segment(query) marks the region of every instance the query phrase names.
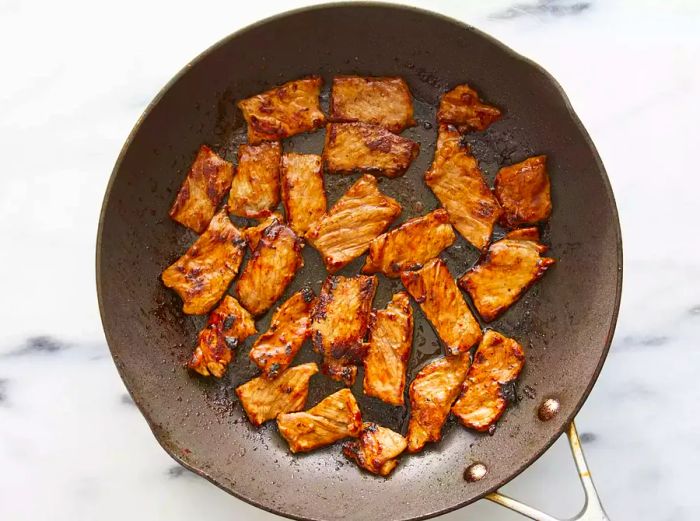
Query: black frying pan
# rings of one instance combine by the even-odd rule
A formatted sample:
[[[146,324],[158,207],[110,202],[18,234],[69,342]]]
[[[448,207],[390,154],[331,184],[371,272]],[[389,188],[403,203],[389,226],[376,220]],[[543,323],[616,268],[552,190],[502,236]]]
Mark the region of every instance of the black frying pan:
[[[620,230],[613,195],[597,152],[558,84],[541,68],[471,27],[425,11],[381,4],[340,4],[300,10],[263,21],[224,39],[185,67],[155,98],[129,137],[116,164],[105,196],[97,242],[97,279],[100,307],[107,340],[122,378],[162,446],[174,459],[241,499],[278,514],[305,519],[413,519],[433,516],[473,502],[516,476],[548,448],[580,408],[597,377],[611,342],[620,297],[622,257]],[[403,203],[402,221],[438,206],[421,178],[432,157],[436,135],[434,106],[446,88],[468,81],[489,101],[505,109],[506,116],[484,132],[466,137],[490,182],[500,165],[517,162],[532,154],[548,154],[555,212],[543,232],[558,263],[528,295],[491,326],[523,343],[528,357],[510,407],[492,435],[474,433],[449,420],[444,429],[444,439],[416,456],[406,456],[389,480],[368,475],[345,461],[337,446],[300,456],[291,456],[272,422],[257,430],[246,421],[232,388],[256,374],[247,356],[247,341],[223,380],[197,378],[183,369],[205,317],[183,316],[179,299],[159,282],[159,273],[185,251],[196,236],[168,218],[168,208],[201,142],[207,143],[231,160],[246,131],[233,101],[306,74],[322,74],[327,82],[336,74],[399,75],[407,80],[416,99],[417,126],[404,133],[421,143],[421,153],[406,175],[396,180],[382,180],[381,189]],[[360,376],[354,390],[365,418],[405,432],[407,411],[363,396]],[[416,331],[409,378],[441,349],[435,334],[416,307]],[[287,291],[288,295],[309,281],[316,290],[325,276],[318,254],[308,246],[304,254],[306,266]],[[462,240],[444,256],[455,277],[475,263],[478,253]],[[286,151],[320,152],[323,139],[323,131],[285,141]],[[319,375],[312,380],[309,406],[339,387],[337,383]],[[357,176],[327,176],[329,203],[333,203]],[[561,402],[560,414],[548,422],[539,421],[536,411],[543,400],[553,396]],[[473,461],[483,462],[489,470],[484,480],[471,483],[463,480],[463,470]],[[382,307],[401,283],[382,278],[374,307]],[[296,362],[316,359],[308,347],[303,349]],[[356,273],[361,259],[340,273]],[[267,315],[257,326],[264,332],[270,319]]]

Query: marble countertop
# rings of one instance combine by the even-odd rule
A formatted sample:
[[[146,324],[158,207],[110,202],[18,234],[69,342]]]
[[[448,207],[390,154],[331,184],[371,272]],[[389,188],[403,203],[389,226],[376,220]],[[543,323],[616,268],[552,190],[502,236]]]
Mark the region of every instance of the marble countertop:
[[[94,278],[94,252],[98,215],[108,177],[127,134],[152,97],[192,57],[232,31],[266,16],[309,3],[298,1],[243,3],[205,0],[188,6],[163,1],[81,2],[37,2],[0,0],[0,47],[4,49],[0,87],[0,233],[3,239],[0,260],[4,291],[0,304],[0,511],[1,520],[150,519],[188,520],[193,518],[270,520],[277,517],[245,504],[175,464],[157,444],[121,382],[107,350],[98,314]],[[481,2],[409,1],[475,25],[542,65],[559,80],[596,144],[609,173],[620,211],[625,249],[625,284],[619,323],[612,350],[598,383],[576,421],[594,478],[611,520],[697,520],[700,503],[694,484],[700,461],[697,412],[700,323],[700,242],[693,240],[700,184],[694,169],[700,114],[700,4],[671,2],[521,0]],[[564,439],[503,490],[556,516],[572,516],[584,500]],[[463,519],[516,520],[521,517],[483,501],[440,518],[445,521]]]

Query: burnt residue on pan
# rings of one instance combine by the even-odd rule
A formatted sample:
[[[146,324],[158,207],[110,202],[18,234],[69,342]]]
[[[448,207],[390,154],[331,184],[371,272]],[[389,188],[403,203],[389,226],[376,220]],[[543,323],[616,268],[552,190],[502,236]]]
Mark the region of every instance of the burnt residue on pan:
[[[264,21],[229,37],[192,62],[160,93],[130,136],[118,160],[105,198],[98,235],[97,258],[98,295],[105,333],[118,370],[161,445],[178,461],[236,496],[278,514],[305,519],[369,519],[390,508],[394,519],[425,518],[472,502],[519,473],[556,439],[588,394],[605,358],[616,319],[621,280],[621,244],[616,209],[604,169],[587,135],[557,84],[540,68],[473,29],[443,17],[405,7],[356,3],[310,8]],[[201,143],[207,143],[227,159],[235,161],[238,144],[245,142],[245,125],[233,102],[288,80],[311,74],[321,74],[328,85],[335,74],[404,76],[415,97],[416,125],[402,134],[420,143],[420,153],[404,177],[380,180],[380,189],[401,202],[404,210],[393,226],[439,206],[421,178],[432,160],[436,137],[435,107],[442,92],[466,80],[490,101],[504,109],[504,117],[483,132],[465,136],[490,185],[499,167],[535,154],[547,153],[554,205],[551,221],[541,230],[557,266],[499,319],[487,325],[521,342],[527,360],[517,385],[503,390],[513,401],[492,435],[472,433],[449,419],[441,443],[429,445],[420,455],[405,456],[390,479],[372,477],[345,463],[338,446],[293,457],[271,421],[257,430],[248,423],[232,389],[258,372],[247,356],[254,337],[239,346],[228,372],[222,380],[202,378],[183,369],[206,317],[183,316],[179,299],[161,284],[159,274],[191,245],[196,236],[167,218],[168,208]],[[438,338],[414,302],[415,326],[409,381],[426,362],[443,352]],[[408,411],[362,395],[362,373],[353,389],[365,419],[405,432]],[[305,265],[277,304],[304,286],[317,292],[326,275],[317,251],[306,245],[303,253]],[[442,256],[455,278],[472,266],[480,254],[460,237]],[[285,141],[285,151],[320,153],[324,130]],[[325,175],[329,206],[357,179],[357,175]],[[311,381],[309,407],[342,386],[318,374]],[[400,280],[381,278],[373,307],[382,308],[401,287]],[[537,420],[539,401],[555,395],[561,408],[550,422]],[[463,470],[473,461],[482,462],[489,470],[479,481],[464,481]],[[294,362],[319,361],[308,343]],[[358,259],[339,273],[357,274],[364,260]],[[272,310],[256,323],[260,333],[268,328]]]

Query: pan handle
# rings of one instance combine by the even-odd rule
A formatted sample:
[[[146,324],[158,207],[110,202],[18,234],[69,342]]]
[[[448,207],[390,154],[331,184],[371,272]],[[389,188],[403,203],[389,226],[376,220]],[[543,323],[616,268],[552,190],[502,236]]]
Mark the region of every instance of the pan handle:
[[[580,513],[569,521],[609,521],[609,518],[605,512],[595,488],[584,456],[580,441],[574,422],[572,422],[566,432],[574,459],[585,494],[585,503]],[[496,491],[486,496],[487,499],[536,521],[561,521],[555,518]]]

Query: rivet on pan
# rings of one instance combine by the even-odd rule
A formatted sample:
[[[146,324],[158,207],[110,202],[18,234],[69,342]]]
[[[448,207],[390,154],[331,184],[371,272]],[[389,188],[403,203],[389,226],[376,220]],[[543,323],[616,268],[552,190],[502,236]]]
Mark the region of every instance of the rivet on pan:
[[[548,421],[555,417],[558,413],[560,409],[560,405],[559,401],[553,398],[547,398],[541,405],[538,410],[538,416],[541,421]]]
[[[481,463],[477,462],[472,464],[467,467],[464,473],[464,479],[469,482],[475,482],[480,480],[485,477],[487,473],[487,469],[485,465]]]

